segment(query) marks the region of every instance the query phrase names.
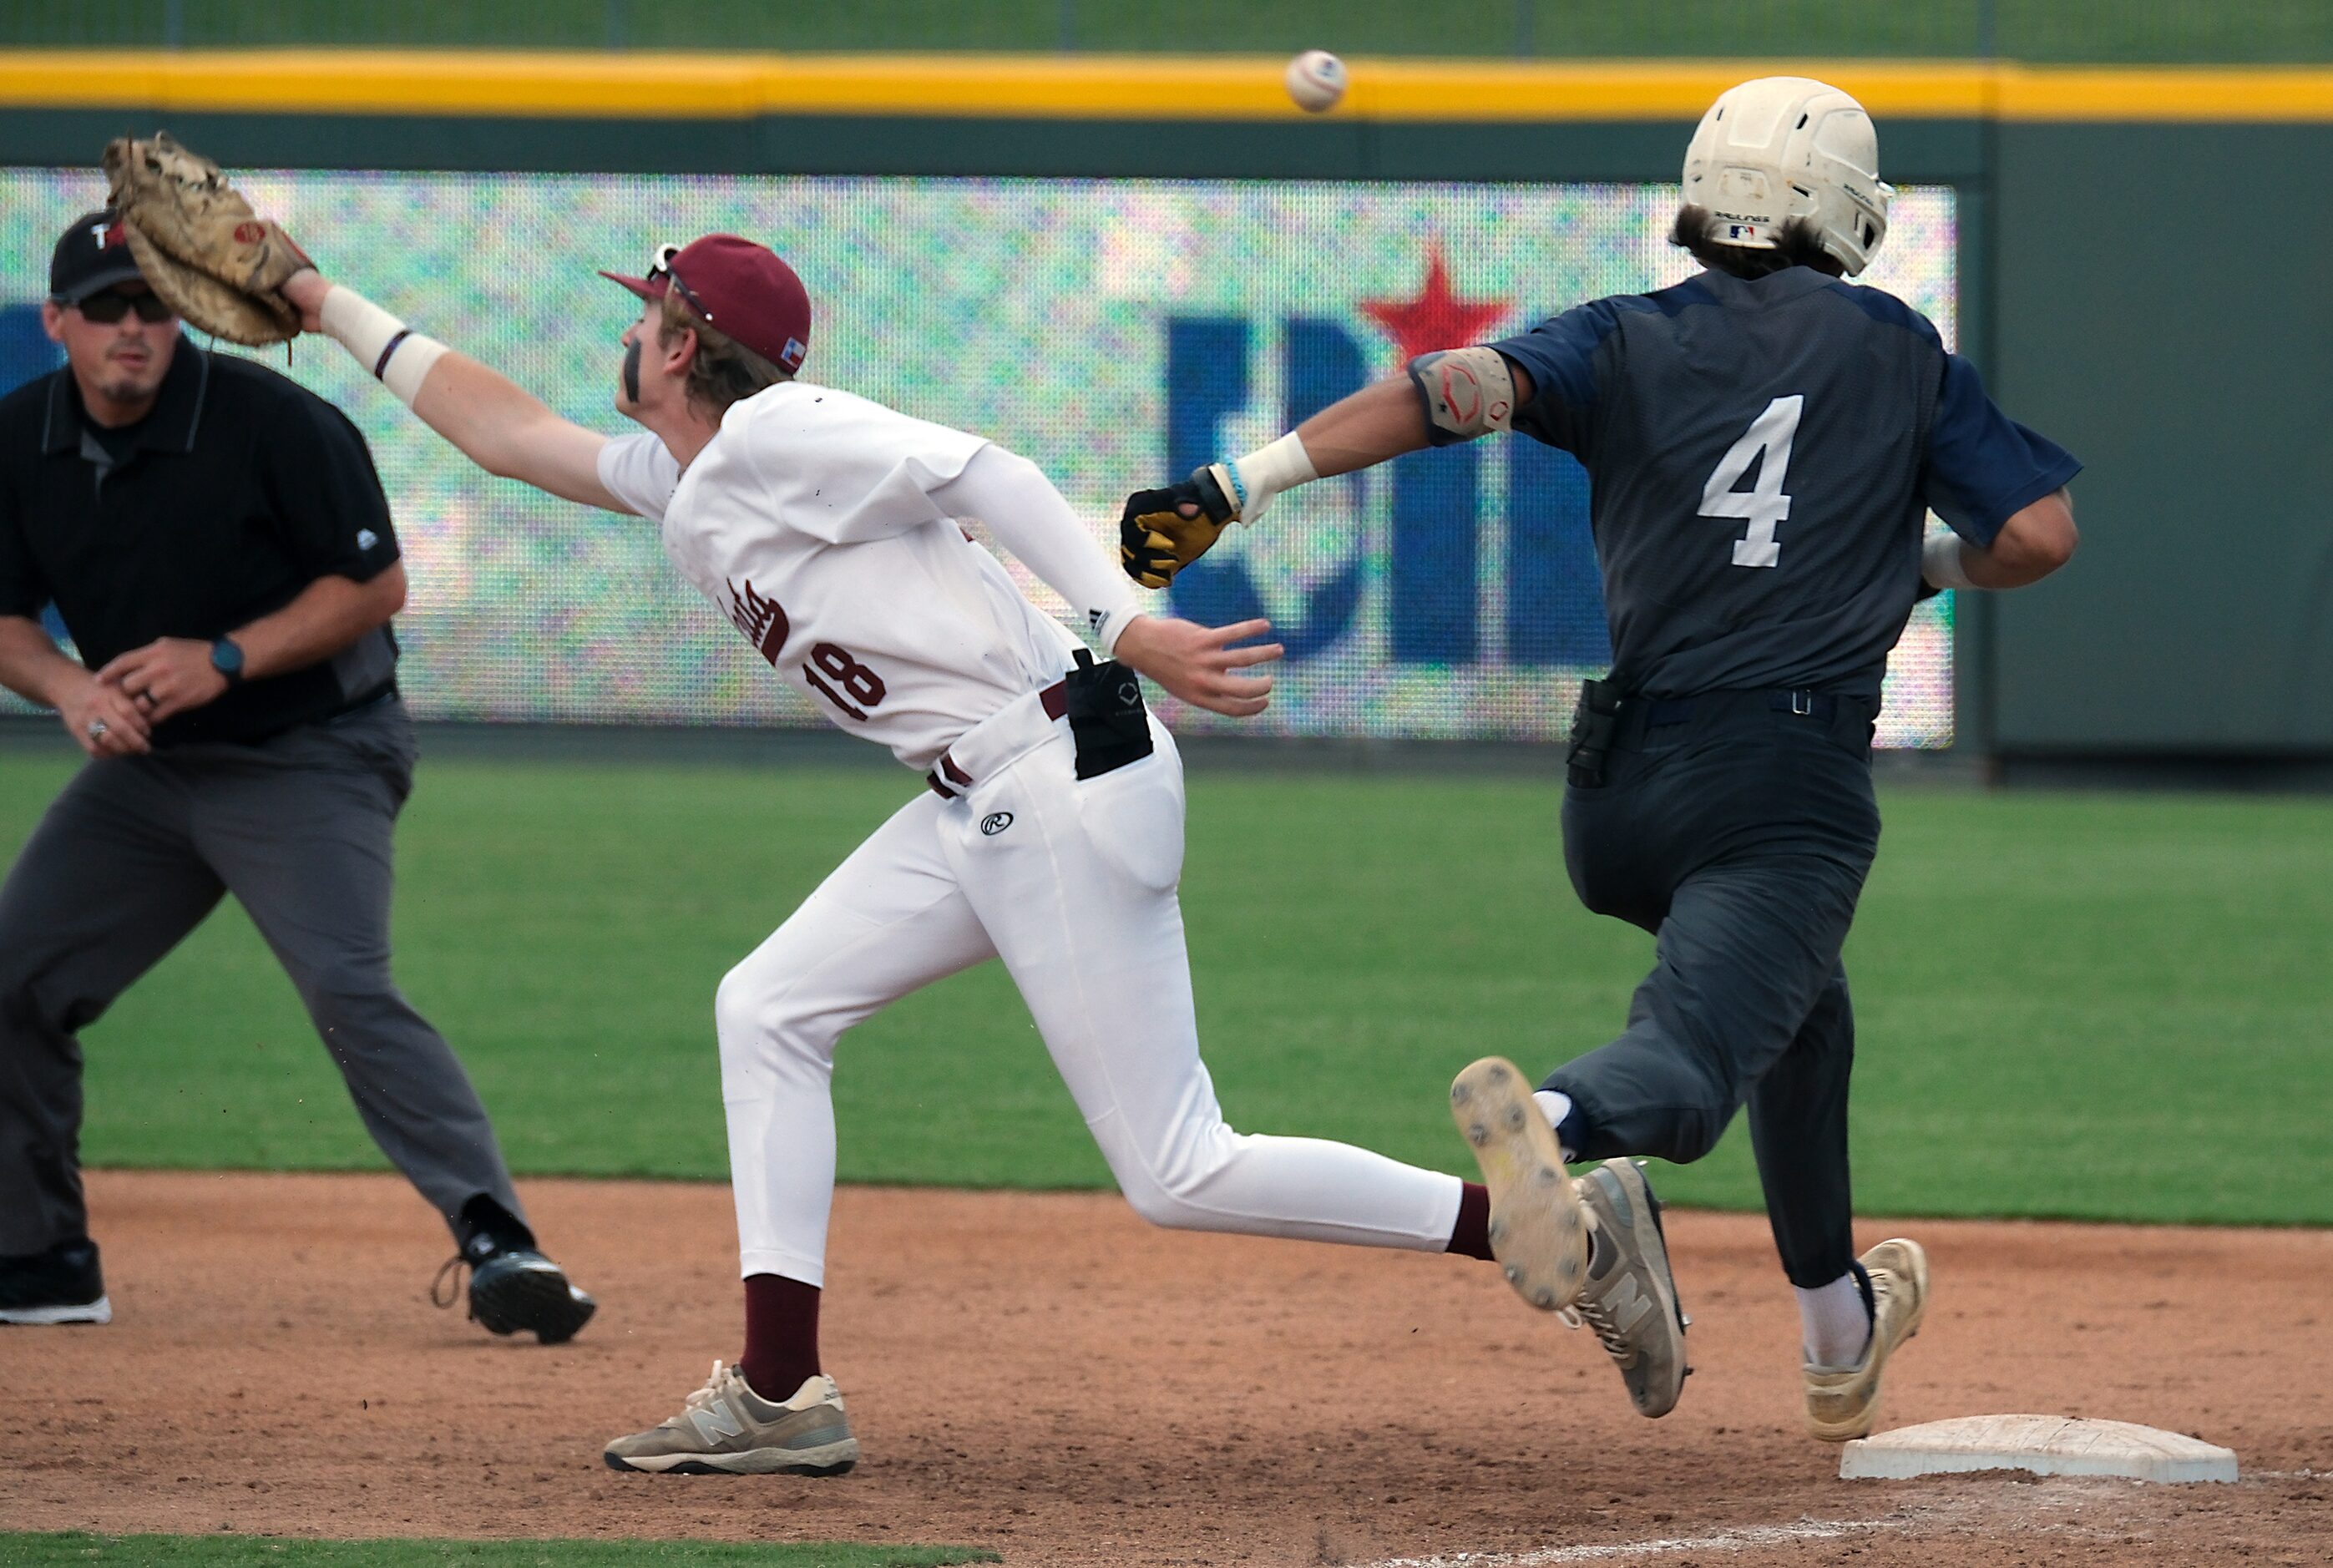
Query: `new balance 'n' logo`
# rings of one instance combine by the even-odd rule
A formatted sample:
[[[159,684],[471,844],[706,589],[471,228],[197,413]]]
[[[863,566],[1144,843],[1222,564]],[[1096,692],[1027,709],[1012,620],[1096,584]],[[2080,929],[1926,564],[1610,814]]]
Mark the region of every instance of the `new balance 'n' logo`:
[[[720,1437],[736,1438],[743,1436],[744,1429],[725,1400],[715,1399],[705,1407],[693,1412],[691,1419],[705,1442],[711,1443]]]
[[[1655,1303],[1645,1294],[1633,1275],[1624,1275],[1607,1300],[1606,1306],[1612,1322],[1624,1332],[1632,1331],[1647,1313],[1654,1308]]]

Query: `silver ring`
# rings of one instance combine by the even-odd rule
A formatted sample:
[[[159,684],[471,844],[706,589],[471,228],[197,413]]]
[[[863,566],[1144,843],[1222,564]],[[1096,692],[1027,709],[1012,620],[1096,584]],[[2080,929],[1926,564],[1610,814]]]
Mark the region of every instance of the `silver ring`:
[[[101,739],[109,731],[109,726],[104,719],[99,718],[89,722],[85,732],[89,739],[94,741]]]

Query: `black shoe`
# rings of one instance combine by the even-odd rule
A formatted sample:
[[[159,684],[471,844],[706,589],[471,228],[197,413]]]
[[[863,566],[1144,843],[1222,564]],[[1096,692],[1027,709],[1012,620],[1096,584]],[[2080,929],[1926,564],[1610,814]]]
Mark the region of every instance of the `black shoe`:
[[[596,1301],[570,1283],[562,1269],[541,1251],[531,1230],[483,1195],[466,1207],[462,1219],[463,1240],[460,1251],[442,1268],[431,1292],[435,1303],[449,1309],[455,1297],[446,1287],[465,1265],[471,1270],[468,1290],[468,1316],[499,1336],[532,1331],[542,1344],[557,1344],[572,1338],[596,1313]]]
[[[55,1245],[41,1254],[0,1257],[0,1323],[25,1324],[108,1323],[112,1311],[103,1287],[98,1246],[86,1237]]]

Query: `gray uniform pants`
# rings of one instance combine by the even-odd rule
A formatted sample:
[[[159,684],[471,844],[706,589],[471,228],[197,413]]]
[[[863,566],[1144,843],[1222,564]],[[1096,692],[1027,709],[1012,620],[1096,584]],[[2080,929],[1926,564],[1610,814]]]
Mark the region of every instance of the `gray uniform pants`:
[[[77,1150],[82,1110],[81,1047],[75,1036],[194,928],[230,890],[244,906],[287,972],[347,1084],[363,1123],[384,1152],[452,1225],[466,1200],[481,1193],[522,1214],[485,1111],[452,1050],[396,989],[389,969],[393,823],[411,785],[416,744],[403,706],[394,699],[254,744],[201,743],[87,764],[53,802],[0,888],[0,1255],[28,1255],[87,1233]]]
[[[1586,1159],[1643,1154],[1686,1163],[1707,1154],[1744,1101],[1772,1229],[1786,1273],[1795,1285],[1818,1288],[1845,1275],[1854,1256],[1848,1142],[1848,1082],[1855,1047],[1852,1012],[1840,954],[1878,841],[1879,821],[1869,774],[1870,702],[1840,697],[1827,717],[1796,714],[1762,692],[1705,694],[1679,722],[1650,726],[1658,711],[1641,705],[1621,728],[1598,787],[1570,787],[1562,808],[1567,868],[1584,904],[1656,933],[1656,966],[1635,993],[1627,1030],[1616,1040],[1560,1068],[1545,1082],[1575,1101],[1565,1140]]]

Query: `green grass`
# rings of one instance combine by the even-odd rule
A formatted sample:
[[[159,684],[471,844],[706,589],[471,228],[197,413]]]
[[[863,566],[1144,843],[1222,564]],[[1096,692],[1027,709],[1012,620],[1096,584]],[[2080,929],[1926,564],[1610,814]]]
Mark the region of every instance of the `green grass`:
[[[2333,1224],[2333,1186],[2322,1180],[2325,1128],[2332,1118],[2333,800],[2165,795],[2001,794],[1921,789],[1889,794],[1886,841],[1848,954],[1859,1015],[1854,1159],[1866,1212]],[[772,765],[752,770],[452,760],[427,763],[400,835],[399,981],[463,1052],[523,1171],[710,1178],[726,1175],[710,1003],[715,985],[861,836],[917,787],[902,772]],[[1195,774],[1185,894],[1205,1049],[1231,1118],[1243,1129],[1342,1137],[1448,1170],[1467,1169],[1442,1105],[1448,1075],[1474,1055],[1500,1051],[1539,1072],[1609,1037],[1650,956],[1649,938],[1579,910],[1563,878],[1551,786],[1521,779]],[[369,1169],[379,1164],[283,980],[238,910],[212,920],[90,1031],[87,1157],[93,1164]],[[896,1005],[843,1041],[835,1080],[845,1179],[982,1186],[1100,1187],[1109,1178],[1007,980],[993,964]],[[1664,1177],[1665,1197],[1723,1207],[1757,1204],[1745,1133],[1737,1126],[1709,1160]],[[59,755],[0,752],[0,850],[18,842],[71,765]]]
[[[704,1564],[713,1568],[934,1568],[937,1565],[997,1562],[996,1554],[977,1548],[889,1546],[830,1544],[735,1544],[678,1541],[500,1541],[382,1540],[343,1542],[238,1535],[108,1535],[76,1532],[62,1534],[0,1534],[0,1563],[20,1568],[61,1568],[82,1564],[136,1564],[142,1568],[585,1568],[599,1564],[661,1568],[667,1564]]]
[[[216,0],[171,8],[152,0],[82,0],[69,6],[0,6],[0,45],[401,45],[469,47],[1182,52],[1286,52],[1320,45],[1352,54],[1616,56],[1971,56],[1983,52],[1987,10],[1997,53],[2040,62],[2322,61],[2333,58],[2333,10],[2319,0],[1933,0],[1922,5],[1849,5],[1838,0],[1666,0],[1658,5],[1618,5],[1608,0],[1495,0],[1480,6],[1422,6],[1410,0],[923,0],[773,5],[764,0],[700,0],[688,6],[647,5],[646,0],[540,0],[527,6],[480,5],[461,0]]]

